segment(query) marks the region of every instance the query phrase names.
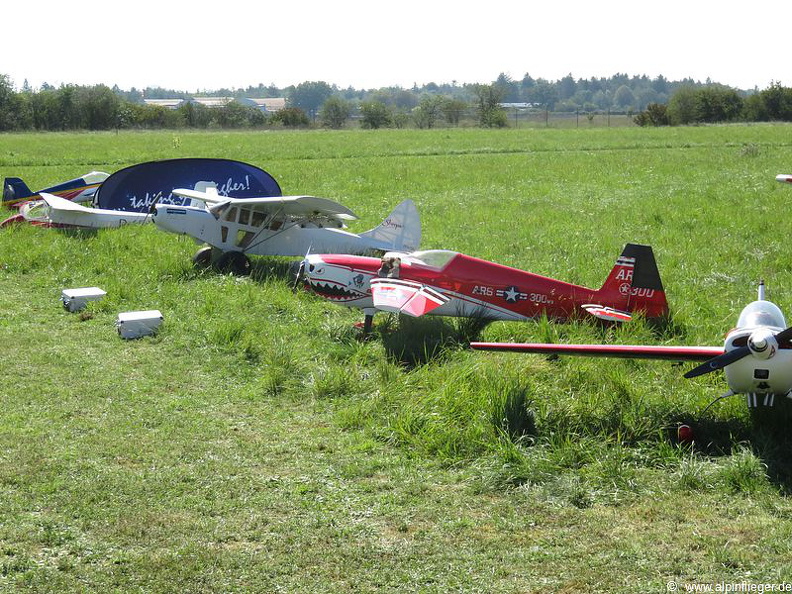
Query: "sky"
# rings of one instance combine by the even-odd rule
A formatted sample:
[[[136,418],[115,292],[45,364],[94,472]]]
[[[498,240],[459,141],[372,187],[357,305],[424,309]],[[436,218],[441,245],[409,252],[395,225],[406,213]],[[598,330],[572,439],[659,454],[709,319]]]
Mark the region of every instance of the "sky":
[[[704,0],[664,0],[658,2],[611,0],[601,3],[587,1],[545,2],[503,0],[496,2],[409,0],[388,3],[356,0],[328,0],[181,2],[142,0],[117,3],[94,0],[39,0],[35,2],[11,2],[4,6],[0,74],[8,75],[18,89],[26,79],[34,90],[43,84],[116,85],[123,89],[157,87],[192,92],[273,84],[281,88],[307,81],[323,81],[341,88],[369,89],[395,86],[407,88],[428,83],[491,83],[501,72],[519,81],[526,75],[556,81],[571,73],[575,79],[623,74],[717,82],[740,89],[767,88],[773,81],[792,87],[789,63],[789,33],[784,30],[785,3],[765,0],[737,4]]]

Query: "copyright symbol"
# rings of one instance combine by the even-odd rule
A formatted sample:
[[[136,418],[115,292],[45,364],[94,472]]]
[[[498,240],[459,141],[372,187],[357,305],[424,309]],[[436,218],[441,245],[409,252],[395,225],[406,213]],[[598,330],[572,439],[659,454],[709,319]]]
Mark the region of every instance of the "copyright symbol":
[[[674,581],[671,581],[667,582],[666,587],[668,592],[676,592],[678,589],[678,584]]]

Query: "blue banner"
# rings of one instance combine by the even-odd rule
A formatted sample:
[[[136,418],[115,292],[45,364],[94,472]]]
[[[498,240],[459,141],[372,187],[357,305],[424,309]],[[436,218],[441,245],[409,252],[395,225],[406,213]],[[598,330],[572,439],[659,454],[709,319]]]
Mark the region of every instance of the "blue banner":
[[[219,195],[237,198],[270,197],[282,196],[280,186],[270,174],[259,168],[240,161],[206,158],[186,158],[140,163],[115,172],[102,183],[94,199],[94,206],[105,209],[138,212],[147,212],[154,203],[187,205],[191,200],[172,195],[172,190],[181,188],[193,189],[198,182],[215,182]]]

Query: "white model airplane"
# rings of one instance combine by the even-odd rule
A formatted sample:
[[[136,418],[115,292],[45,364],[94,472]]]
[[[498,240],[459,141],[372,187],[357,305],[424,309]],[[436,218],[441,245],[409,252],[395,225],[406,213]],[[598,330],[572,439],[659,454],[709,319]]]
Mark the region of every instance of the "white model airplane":
[[[351,210],[331,200],[309,196],[238,198],[220,196],[213,184],[196,184],[196,190],[175,189],[172,194],[193,200],[188,207],[158,204],[153,207],[153,221],[160,229],[190,236],[200,243],[208,243],[209,247],[201,249],[194,257],[195,263],[208,264],[214,261],[222,268],[227,268],[236,273],[247,273],[250,267],[249,255],[303,256],[309,252],[357,254],[392,251],[412,251],[418,248],[421,237],[421,225],[417,210],[412,200],[405,200],[378,226],[364,233],[356,234],[346,231],[344,222],[358,218]]]
[[[24,203],[19,211],[25,220],[38,225],[65,228],[85,228],[89,229],[108,228],[115,228],[130,224],[138,224],[143,223],[150,219],[150,215],[146,213],[129,212],[86,207],[67,199],[44,192],[40,192],[41,200]]]
[[[729,390],[723,397],[746,393],[749,407],[774,405],[776,396],[786,396],[792,398],[792,327],[787,327],[784,315],[775,304],[765,299],[764,283],[760,281],[757,299],[742,310],[735,328],[728,333],[723,347],[683,346],[603,345],[567,344],[501,343],[471,342],[472,349],[507,351],[560,355],[574,355],[608,357],[660,359],[684,361],[706,361],[685,374],[684,378],[692,378],[720,369],[724,370]]]

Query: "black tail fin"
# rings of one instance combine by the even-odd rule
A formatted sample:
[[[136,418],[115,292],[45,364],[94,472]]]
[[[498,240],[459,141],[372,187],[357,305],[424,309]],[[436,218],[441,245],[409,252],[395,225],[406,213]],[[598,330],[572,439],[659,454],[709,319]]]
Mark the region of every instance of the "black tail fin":
[[[627,311],[644,311],[647,317],[662,317],[667,315],[668,308],[661,279],[651,246],[635,244],[627,244],[618,259],[607,279],[600,290],[603,303],[613,303],[613,307]]]

